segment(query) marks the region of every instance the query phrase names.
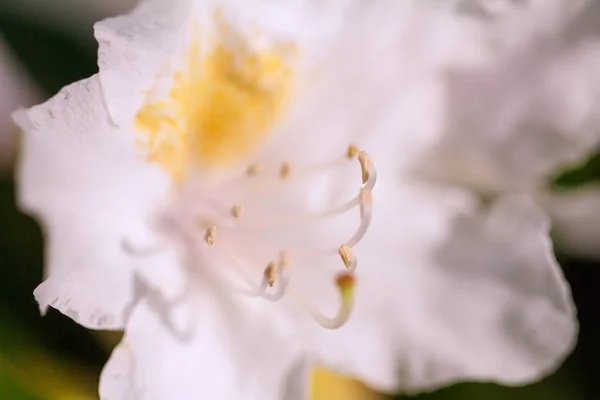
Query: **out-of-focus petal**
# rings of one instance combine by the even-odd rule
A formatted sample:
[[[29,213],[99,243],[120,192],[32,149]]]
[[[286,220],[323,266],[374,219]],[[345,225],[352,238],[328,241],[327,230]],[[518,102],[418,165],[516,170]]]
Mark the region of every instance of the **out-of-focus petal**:
[[[18,107],[31,105],[39,95],[33,85],[28,78],[25,72],[14,58],[7,46],[4,44],[2,36],[0,36],[0,88],[2,88],[0,92],[0,170],[8,167],[13,160],[16,147],[17,129],[11,117],[12,112]]]
[[[578,330],[569,288],[554,258],[548,234],[548,223],[543,213],[529,201],[520,197],[504,197],[489,205],[481,204],[465,190],[405,184],[393,191],[388,190],[375,197],[373,228],[360,247],[361,263],[358,270],[354,313],[347,325],[336,331],[320,331],[320,350],[326,365],[364,379],[373,387],[388,391],[397,390],[414,391],[431,389],[457,381],[477,380],[494,381],[511,385],[534,381],[553,371],[573,347]]]
[[[292,327],[282,322],[273,306],[256,308],[246,305],[234,310],[218,302],[218,296],[210,295],[210,288],[192,307],[198,322],[190,339],[178,339],[161,321],[149,303],[141,303],[134,311],[127,327],[124,339],[114,352],[102,374],[100,385],[101,400],[127,400],[135,398],[147,400],[160,400],[170,398],[181,400],[210,399],[271,400],[303,400],[308,398],[309,388],[309,366]],[[185,326],[186,314],[182,309],[181,323]]]
[[[313,391],[312,400],[382,400],[389,399],[389,397],[370,389],[360,382],[334,373],[322,368],[316,368],[313,374]]]
[[[596,1],[532,1],[522,10],[513,12],[497,21],[485,19],[481,20],[481,32],[463,45],[481,47],[484,42],[495,54],[487,65],[454,69],[447,77],[447,98],[450,104],[447,113],[447,125],[442,140],[417,169],[438,179],[470,186],[476,190],[497,193],[507,189],[529,191],[545,185],[548,178],[557,168],[586,156],[600,143],[600,119],[598,109],[600,98],[600,32],[594,18],[589,16],[600,14],[600,7]]]

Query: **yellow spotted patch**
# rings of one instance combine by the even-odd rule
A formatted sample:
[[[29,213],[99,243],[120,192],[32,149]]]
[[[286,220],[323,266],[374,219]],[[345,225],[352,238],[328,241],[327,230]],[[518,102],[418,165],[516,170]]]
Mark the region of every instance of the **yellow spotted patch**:
[[[287,46],[270,50],[252,51],[240,41],[234,45],[228,45],[221,41],[213,45],[205,53],[199,44],[192,45],[188,52],[185,69],[173,73],[170,93],[158,100],[148,100],[136,115],[136,127],[144,133],[140,143],[149,150],[148,160],[158,163],[176,178],[181,178],[191,165],[210,166],[225,166],[256,149],[280,116],[289,96],[292,84],[292,72],[288,63],[290,52]],[[232,34],[226,29],[222,37]]]

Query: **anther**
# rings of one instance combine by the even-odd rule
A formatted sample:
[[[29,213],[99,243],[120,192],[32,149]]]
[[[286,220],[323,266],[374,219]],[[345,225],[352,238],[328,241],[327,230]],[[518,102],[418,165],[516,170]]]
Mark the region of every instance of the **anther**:
[[[353,255],[351,248],[344,244],[342,244],[339,248],[338,253],[340,256],[346,268],[348,268],[352,265]]]
[[[359,150],[357,146],[353,144],[350,144],[347,150],[346,157],[349,159],[354,159],[357,155],[359,152]]]
[[[264,276],[267,281],[268,285],[271,287],[273,286],[276,280],[277,276],[277,266],[274,262],[270,262],[267,266],[264,271]]]
[[[358,160],[360,164],[362,173],[362,183],[365,184],[369,179],[369,167],[373,165],[372,159],[370,157],[366,152],[362,151],[361,150],[358,154]]]
[[[242,206],[240,205],[234,205],[231,210],[231,215],[235,218],[237,219],[241,217],[242,213]]]
[[[206,230],[205,236],[204,238],[206,243],[209,247],[214,245],[216,237],[216,226],[213,225],[213,226]]]
[[[281,179],[285,179],[288,178],[291,172],[291,166],[289,162],[285,162],[281,165],[280,170],[280,177]]]
[[[247,169],[246,174],[249,176],[253,176],[259,174],[263,169],[261,165],[259,164],[251,164]]]

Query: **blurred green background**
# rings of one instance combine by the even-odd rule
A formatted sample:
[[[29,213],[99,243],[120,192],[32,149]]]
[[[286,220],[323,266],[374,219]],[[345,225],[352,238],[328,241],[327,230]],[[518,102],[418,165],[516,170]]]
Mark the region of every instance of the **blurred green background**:
[[[15,189],[10,168],[0,172],[0,400],[55,400],[96,399],[98,376],[119,334],[106,335],[89,332],[53,310],[44,318],[40,317],[32,292],[42,278],[43,242],[39,226],[30,218],[19,213],[15,205]],[[567,277],[571,284],[581,323],[581,334],[577,349],[558,372],[541,383],[521,388],[504,388],[489,384],[461,384],[434,393],[415,397],[422,400],[471,399],[593,400],[600,399],[600,364],[598,311],[600,307],[600,267],[597,263],[560,257]],[[53,94],[66,84],[96,73],[96,47],[92,35],[92,26],[75,31],[62,29],[54,23],[49,25],[44,18],[31,18],[18,13],[3,13],[0,7],[0,32],[39,88],[42,96]],[[334,377],[327,373],[320,373],[317,378],[315,398],[326,400],[379,398],[348,382]],[[600,162],[598,157],[583,170],[574,171],[557,181],[562,186],[585,181],[599,176]]]

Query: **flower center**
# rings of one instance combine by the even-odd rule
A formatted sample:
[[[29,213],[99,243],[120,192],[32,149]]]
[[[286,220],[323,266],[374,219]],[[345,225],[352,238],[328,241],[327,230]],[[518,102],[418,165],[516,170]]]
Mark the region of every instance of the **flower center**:
[[[301,166],[282,160],[277,168],[253,163],[238,171],[234,168],[263,142],[286,106],[292,88],[293,74],[289,67],[290,45],[281,45],[259,50],[250,46],[243,37],[223,24],[219,24],[217,43],[207,47],[194,42],[180,67],[171,67],[158,81],[136,118],[136,127],[143,133],[139,142],[147,151],[149,161],[158,163],[177,180],[176,199],[160,217],[160,228],[165,240],[179,246],[198,268],[209,271],[241,294],[275,302],[290,294],[325,328],[334,329],[344,325],[352,308],[357,259],[354,249],[368,231],[372,210],[372,193],[377,177],[373,162],[367,153],[352,145],[338,156],[317,165]],[[352,200],[315,212],[305,199],[316,190],[314,183],[351,160],[358,160],[363,181]],[[341,259],[332,272],[341,298],[336,315],[329,317],[320,311],[296,284],[299,275],[311,269],[320,269],[332,255]],[[358,229],[353,226],[344,240],[325,245],[319,227],[334,218],[359,209]],[[134,255],[145,255],[149,251],[125,244],[125,250]],[[225,166],[217,171],[206,171]],[[308,184],[303,190],[302,181]]]
[[[334,329],[342,326],[349,317],[353,302],[354,275],[358,262],[354,249],[368,231],[372,212],[372,193],[377,177],[373,162],[366,152],[350,146],[345,154],[320,164],[297,169],[288,162],[283,161],[278,169],[270,170],[256,164],[217,183],[207,183],[195,178],[180,199],[165,216],[163,223],[173,239],[184,244],[202,260],[201,267],[207,267],[240,294],[276,302],[289,292],[324,328]],[[356,196],[348,201],[319,212],[310,211],[300,202],[300,207],[289,207],[297,197],[295,183],[328,172],[350,160],[358,160],[362,177]],[[294,284],[294,277],[310,268],[322,268],[325,260],[332,255],[340,257],[343,268],[334,267],[335,283],[339,291],[341,300],[337,314],[330,318],[320,312]],[[317,226],[328,219],[347,213],[356,208],[359,212],[358,227],[342,242],[323,246],[320,240],[311,240],[319,234]]]

